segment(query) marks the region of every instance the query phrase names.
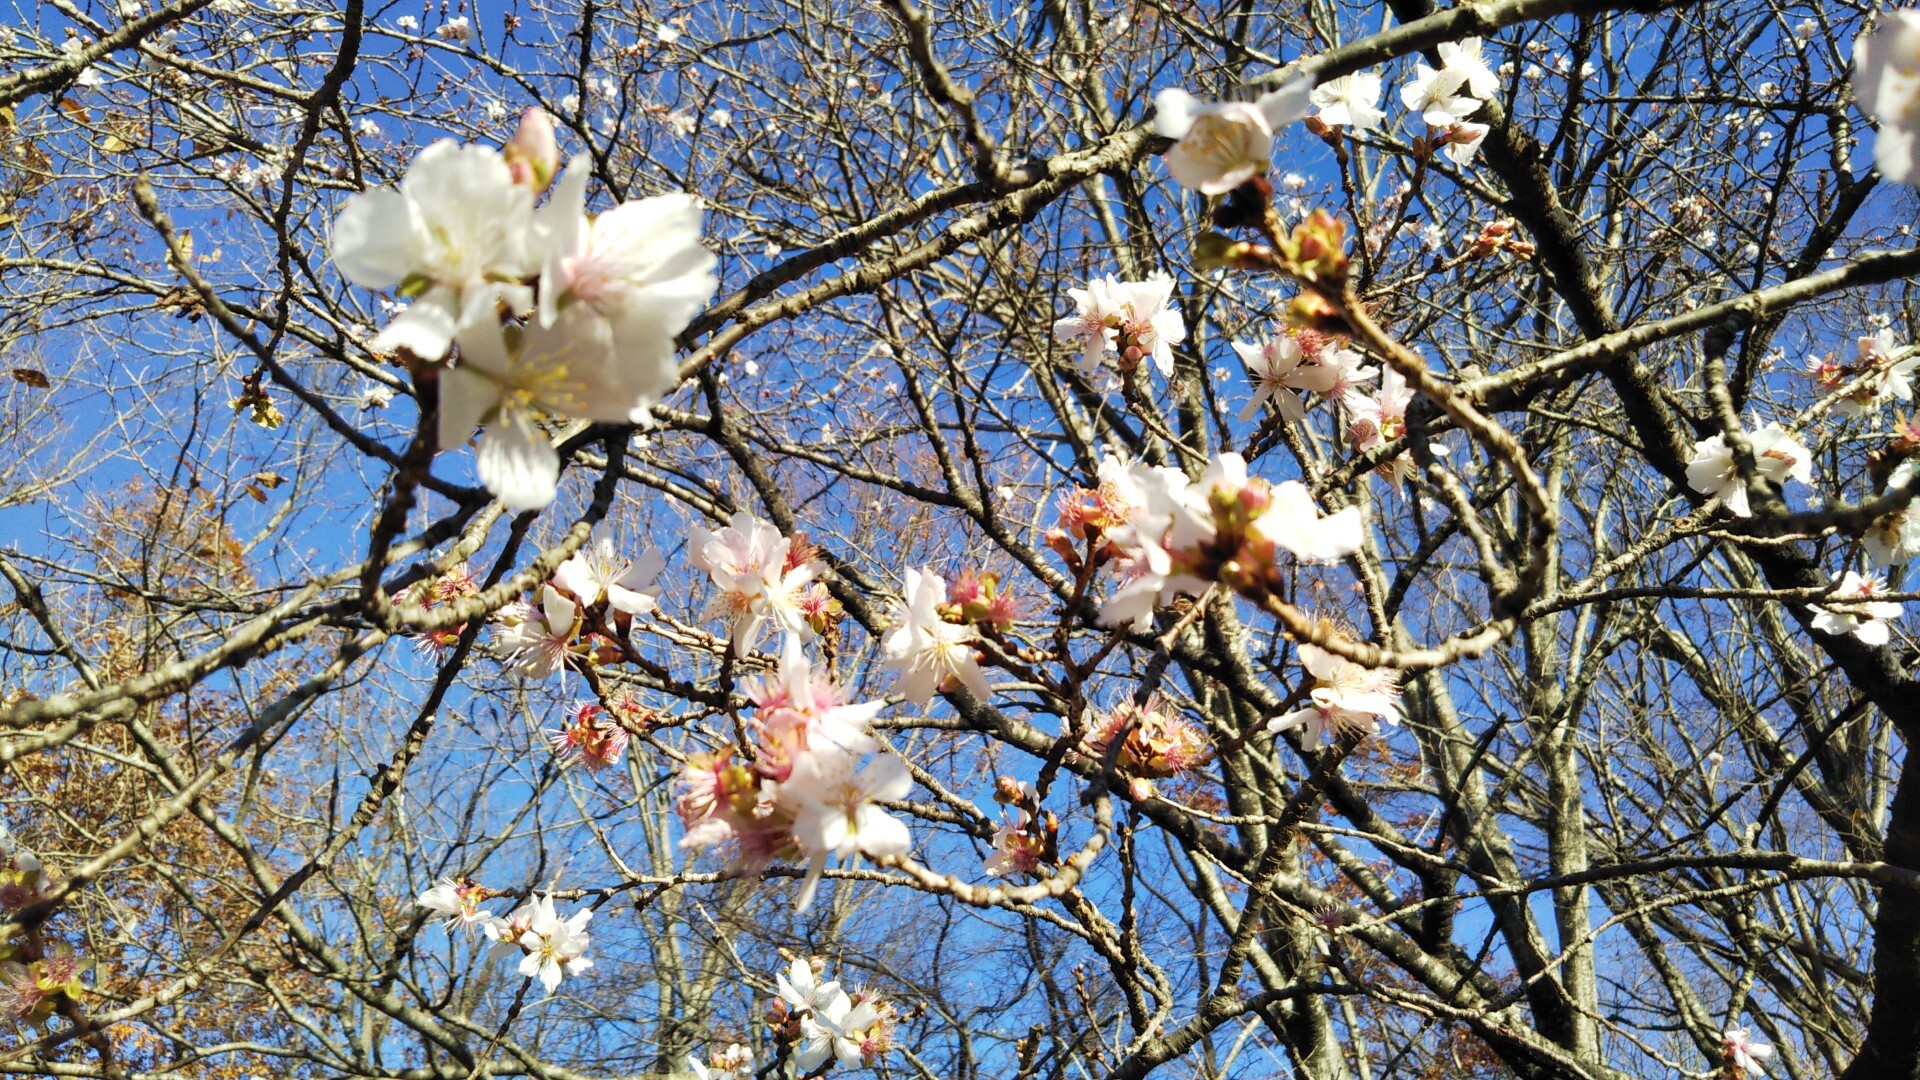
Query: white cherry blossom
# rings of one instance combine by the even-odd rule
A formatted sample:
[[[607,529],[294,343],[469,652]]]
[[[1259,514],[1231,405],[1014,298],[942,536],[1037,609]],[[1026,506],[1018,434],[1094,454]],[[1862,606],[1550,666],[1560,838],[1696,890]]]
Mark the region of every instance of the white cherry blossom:
[[[714,532],[696,527],[689,532],[689,547],[694,565],[708,574],[720,590],[708,614],[727,616],[735,655],[744,655],[756,647],[770,618],[787,632],[809,641],[813,635],[801,607],[805,589],[826,569],[815,559],[790,566],[791,541],[771,525],[743,511],[735,514],[727,527]]]
[[[612,611],[634,615],[645,614],[657,609],[661,586],[655,582],[665,565],[665,557],[655,550],[647,550],[636,560],[629,560],[620,554],[610,535],[596,526],[591,541],[557,568],[553,580],[556,585],[572,593],[588,607],[605,599]]]
[[[532,305],[532,292],[521,282],[539,270],[532,231],[532,194],[526,185],[516,184],[500,151],[442,139],[426,148],[416,158],[397,189],[379,188],[350,196],[332,230],[331,253],[336,266],[352,283],[375,290],[398,288],[413,301],[371,343],[381,352],[404,348],[425,360],[444,357],[458,330],[497,321],[496,306],[503,301],[517,313]]]
[[[796,909],[804,910],[811,902],[828,858],[846,859],[860,853],[872,858],[903,857],[912,846],[908,827],[877,804],[901,799],[912,790],[913,781],[904,761],[892,754],[878,754],[856,771],[855,756],[831,747],[820,747],[800,757],[781,789],[782,800],[791,800],[796,808],[791,832],[810,857],[809,870],[796,901]]]
[[[459,362],[441,374],[438,434],[442,450],[460,446],[475,426],[486,425],[477,445],[476,470],[484,486],[512,511],[541,510],[554,499],[560,463],[557,451],[537,423],[544,419],[583,419],[611,423],[643,422],[653,401],[644,375],[616,357],[607,322],[582,309],[547,327],[536,322],[509,329],[488,318],[459,332]]]
[[[1721,434],[1696,442],[1687,470],[1688,485],[1696,492],[1720,498],[1731,513],[1741,517],[1751,516],[1747,487],[1740,476],[1732,451]],[[1811,485],[1811,452],[1776,423],[1770,423],[1747,435],[1758,476],[1779,486],[1791,479]]]
[[[1420,113],[1425,123],[1436,128],[1448,128],[1478,110],[1481,104],[1479,100],[1461,92],[1467,79],[1463,72],[1450,69],[1436,69],[1424,64],[1417,64],[1415,77],[1400,89],[1402,102],[1409,109]]]
[[[1294,78],[1252,102],[1205,103],[1180,88],[1165,88],[1155,96],[1155,132],[1176,142],[1164,157],[1175,182],[1206,195],[1222,195],[1268,170],[1275,131],[1304,118],[1313,88],[1310,80]]]
[[[1897,183],[1920,184],[1920,10],[1906,9],[1883,12],[1875,29],[1855,40],[1854,92],[1861,107],[1880,124],[1874,138],[1875,162],[1884,178]]]
[[[1276,733],[1296,728],[1303,728],[1302,745],[1308,751],[1317,750],[1344,732],[1378,733],[1381,724],[1398,725],[1400,710],[1396,671],[1365,667],[1308,642],[1298,646],[1301,661],[1315,681],[1306,706],[1268,721],[1268,730]]]
[[[975,627],[945,622],[936,609],[948,599],[946,581],[927,569],[906,568],[904,600],[892,602],[892,613],[897,625],[881,639],[885,668],[900,672],[896,688],[911,702],[924,708],[944,683],[953,680],[984,701],[992,692],[977,662],[973,646],[979,636]]]
[[[482,890],[470,882],[462,882],[447,876],[418,897],[415,903],[441,917],[449,928],[456,926],[470,930],[480,928],[494,918],[491,912],[480,907]]]
[[[1343,126],[1355,133],[1365,132],[1379,125],[1385,119],[1385,113],[1378,105],[1382,90],[1382,78],[1375,72],[1357,72],[1339,77],[1314,87],[1310,101],[1318,109],[1317,118],[1329,126]]]
[[[1887,592],[1880,578],[1863,576],[1851,570],[1835,577],[1833,598],[1807,607],[1814,614],[1811,625],[1814,630],[1836,636],[1851,635],[1868,645],[1884,645],[1892,638],[1888,620],[1899,618],[1904,610],[1901,602],[1872,599]]]
[[[1732,1027],[1722,1032],[1724,1057],[1739,1071],[1741,1076],[1761,1077],[1765,1075],[1761,1062],[1773,1056],[1774,1051],[1771,1045],[1757,1038],[1744,1027]]]
[[[1254,382],[1254,393],[1240,415],[1241,420],[1248,420],[1257,415],[1262,405],[1271,401],[1285,420],[1298,421],[1306,416],[1302,391],[1328,393],[1336,383],[1335,371],[1319,364],[1307,362],[1297,338],[1283,334],[1256,345],[1233,342],[1232,347],[1245,363]]]
[[[585,211],[586,184],[592,172],[589,157],[575,156],[557,184],[552,199],[536,216],[545,256],[540,271],[540,322],[551,327],[564,311],[580,306],[609,321],[613,343],[633,391],[648,404],[672,391],[677,379],[674,341],[716,289],[715,256],[699,243],[701,210],[689,195],[673,194],[629,201],[590,218]]]

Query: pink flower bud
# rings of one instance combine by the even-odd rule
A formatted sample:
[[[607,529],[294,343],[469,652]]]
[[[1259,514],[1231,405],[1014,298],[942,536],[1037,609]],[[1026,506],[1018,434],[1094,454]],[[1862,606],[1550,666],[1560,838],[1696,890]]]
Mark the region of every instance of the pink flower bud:
[[[516,135],[503,149],[515,183],[527,184],[537,195],[550,185],[559,166],[559,153],[551,117],[542,109],[530,106],[523,114]]]

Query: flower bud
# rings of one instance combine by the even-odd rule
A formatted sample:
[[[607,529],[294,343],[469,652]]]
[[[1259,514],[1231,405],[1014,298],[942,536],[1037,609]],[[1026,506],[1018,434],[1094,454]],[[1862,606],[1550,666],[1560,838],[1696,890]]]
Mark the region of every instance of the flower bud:
[[[1336,306],[1317,293],[1303,292],[1291,301],[1284,315],[1287,326],[1302,330],[1310,330],[1322,334],[1345,334],[1348,328],[1344,317]]]
[[[523,114],[516,134],[504,148],[504,154],[515,182],[527,185],[537,196],[550,185],[559,167],[559,153],[551,117],[542,108],[530,107]]]
[[[1306,219],[1295,226],[1290,236],[1284,239],[1282,253],[1285,258],[1287,272],[1306,281],[1336,285],[1346,282],[1348,271],[1348,260],[1345,250],[1345,223],[1323,209],[1316,209]]]
[[[1244,269],[1248,270],[1271,269],[1273,264],[1273,251],[1265,245],[1247,241],[1239,241],[1219,233],[1210,231],[1200,234],[1194,241],[1192,257],[1196,269],[1202,271],[1224,268]]]

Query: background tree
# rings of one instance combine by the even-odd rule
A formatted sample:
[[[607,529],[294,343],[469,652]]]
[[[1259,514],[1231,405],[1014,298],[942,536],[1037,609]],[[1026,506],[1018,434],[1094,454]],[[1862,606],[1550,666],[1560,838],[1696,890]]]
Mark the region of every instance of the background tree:
[[[1914,195],[1873,168],[1907,49],[1856,103],[1856,35],[1901,16],[1868,3],[1321,0],[1295,5],[1082,2],[322,5],[293,0],[51,1],[0,17],[0,578],[0,790],[13,837],[0,872],[1,1071],[52,1076],[645,1077],[736,1068],[743,1043],[759,1076],[799,1075],[815,1021],[780,996],[794,958],[865,994],[888,1037],[809,1071],[938,1077],[1216,1077],[1912,1075],[1920,1071],[1920,793],[1905,748],[1920,719],[1905,628],[1834,591],[1879,570],[1899,603],[1908,538]],[[360,289],[332,259],[348,197],[397,182],[432,140],[506,144],[528,106],[553,116],[563,157],[586,154],[593,210],[676,190],[698,196],[719,292],[679,335],[676,379],[646,424],[548,421],[563,467],[553,505],[520,514],[497,502],[434,424],[454,364],[375,344],[422,283]],[[688,782],[729,746],[767,772],[765,724],[791,626],[747,644],[697,537],[745,512],[772,527],[819,586],[793,596],[807,656],[851,702],[887,701],[870,728],[912,787],[876,808],[908,825],[911,855],[836,861],[800,912],[804,857],[743,870],[727,851],[686,847]],[[527,607],[599,531],[617,562],[659,553],[658,600],[618,615],[603,602],[549,673],[529,674]],[[591,910],[591,966],[547,988],[414,901],[441,880],[496,916],[548,897],[560,918]],[[1169,136],[1168,87],[1205,102],[1283,92],[1271,173],[1203,195]],[[924,704],[889,646],[926,570],[951,591],[926,628],[962,640],[951,677]],[[1145,482],[1214,484],[1229,453],[1272,488],[1222,480],[1199,547],[1141,525]],[[1327,518],[1299,541],[1364,527],[1328,566],[1259,549],[1258,511],[1293,480]],[[1167,542],[1194,578],[1130,621],[1112,601],[1147,544]],[[1107,275],[1137,290],[1131,319],[1093,308]],[[1336,387],[1341,349],[1376,373]],[[1399,691],[1379,715],[1329,706]]]

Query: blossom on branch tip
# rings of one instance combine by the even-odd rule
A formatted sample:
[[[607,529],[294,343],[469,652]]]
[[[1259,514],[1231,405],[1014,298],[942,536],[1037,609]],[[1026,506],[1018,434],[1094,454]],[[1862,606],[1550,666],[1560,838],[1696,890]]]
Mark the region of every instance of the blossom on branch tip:
[[[1419,112],[1426,123],[1433,128],[1448,128],[1476,112],[1482,104],[1478,99],[1460,93],[1465,83],[1465,74],[1447,69],[1435,69],[1423,63],[1416,65],[1416,76],[1401,89],[1401,98],[1407,108]]]
[[[504,157],[497,150],[442,140],[420,152],[397,188],[379,188],[350,196],[333,228],[330,243],[333,262],[352,283],[375,290],[397,288],[413,302],[371,342],[376,351],[405,349],[425,361],[445,357],[457,331],[484,322],[497,323],[496,306],[503,302],[514,312],[529,310],[534,298],[523,281],[539,270],[532,229],[532,192],[515,181]]]
[[[1306,641],[1298,647],[1301,661],[1315,681],[1306,706],[1268,721],[1267,730],[1275,733],[1302,728],[1302,747],[1311,753],[1347,732],[1377,733],[1382,723],[1397,725],[1400,717],[1398,674],[1394,670],[1366,667]]]
[[[1733,452],[1722,435],[1715,435],[1696,443],[1687,467],[1688,485],[1692,490],[1711,497],[1719,497],[1730,512],[1739,517],[1751,517],[1747,485],[1740,476]],[[1811,452],[1775,422],[1747,434],[1757,477],[1781,486],[1790,478],[1811,485]]]
[[[854,755],[829,747],[819,747],[804,755],[795,765],[782,791],[798,805],[792,828],[794,837],[810,857],[809,871],[796,900],[796,910],[804,910],[810,903],[828,858],[846,859],[858,854],[874,858],[903,857],[912,846],[907,826],[877,803],[902,799],[912,790],[913,781],[905,763],[896,755],[883,753],[874,757],[865,767],[856,769]]]
[[[896,689],[915,705],[925,707],[942,687],[958,684],[983,701],[992,696],[990,688],[980,668],[973,646],[979,639],[977,627],[945,621],[939,608],[948,603],[946,581],[927,569],[906,568],[904,599],[892,602],[892,616],[897,625],[882,638],[883,666],[899,673]]]
[[[1471,164],[1490,131],[1489,125],[1459,120],[1449,128],[1444,141],[1445,151],[1453,164],[1463,168]]]
[[[1111,540],[1125,561],[1123,585],[1102,605],[1099,620],[1102,625],[1128,624],[1144,630],[1156,605],[1165,605],[1178,593],[1201,594],[1212,581],[1255,593],[1275,588],[1276,556],[1282,548],[1302,562],[1331,562],[1355,552],[1364,540],[1364,523],[1356,506],[1323,517],[1305,487],[1296,480],[1274,485],[1248,476],[1246,462],[1237,452],[1218,454],[1198,481],[1190,483],[1177,470],[1134,466],[1129,474],[1142,493],[1143,509],[1128,523],[1112,531]]]
[[[514,137],[502,150],[515,182],[526,185],[536,194],[544,192],[552,182],[559,165],[559,155],[552,118],[545,110],[536,106],[525,109]]]
[[[1204,103],[1180,88],[1165,88],[1155,95],[1155,133],[1177,141],[1164,155],[1170,172],[1180,185],[1207,195],[1221,195],[1267,172],[1275,131],[1304,118],[1313,90],[1312,81],[1296,76],[1252,102]]]
[[[1385,112],[1377,106],[1383,89],[1381,77],[1375,72],[1355,72],[1317,85],[1312,89],[1311,102],[1318,110],[1317,118],[1328,126],[1344,126],[1354,133],[1365,132],[1379,125],[1385,119]]]
[[[1903,603],[1872,599],[1886,592],[1884,581],[1877,577],[1867,576],[1848,570],[1835,577],[1833,597],[1807,607],[1813,615],[1810,625],[1816,631],[1835,636],[1851,635],[1867,645],[1884,645],[1891,639],[1891,630],[1888,620],[1899,618],[1903,611]]]
[[[1884,178],[1897,183],[1920,185],[1920,10],[1907,9],[1883,12],[1876,29],[1857,38],[1854,49],[1854,92],[1859,105],[1880,124],[1874,136],[1875,163]]]
[[[483,925],[486,934],[494,942],[489,951],[489,960],[511,957],[517,949],[522,954],[516,968],[522,976],[539,981],[549,994],[554,993],[565,975],[577,975],[592,966],[592,960],[584,955],[590,943],[586,927],[592,916],[592,908],[583,908],[567,919],[561,920],[555,912],[551,895],[537,895],[507,918],[493,918]]]
[[[480,929],[496,917],[479,905],[491,895],[490,891],[470,880],[445,877],[417,898],[414,904],[427,909],[443,919],[447,928],[460,927],[470,931]]]
[[[1398,369],[1386,368],[1381,378],[1381,384],[1373,394],[1351,391],[1342,403],[1351,417],[1347,437],[1356,451],[1364,453],[1400,438],[1407,433],[1406,414],[1416,395]],[[1417,466],[1410,453],[1403,453],[1377,467],[1380,474],[1398,483],[1404,483],[1415,475]],[[1447,448],[1438,442],[1429,442],[1428,448],[1437,455],[1447,454]]]

